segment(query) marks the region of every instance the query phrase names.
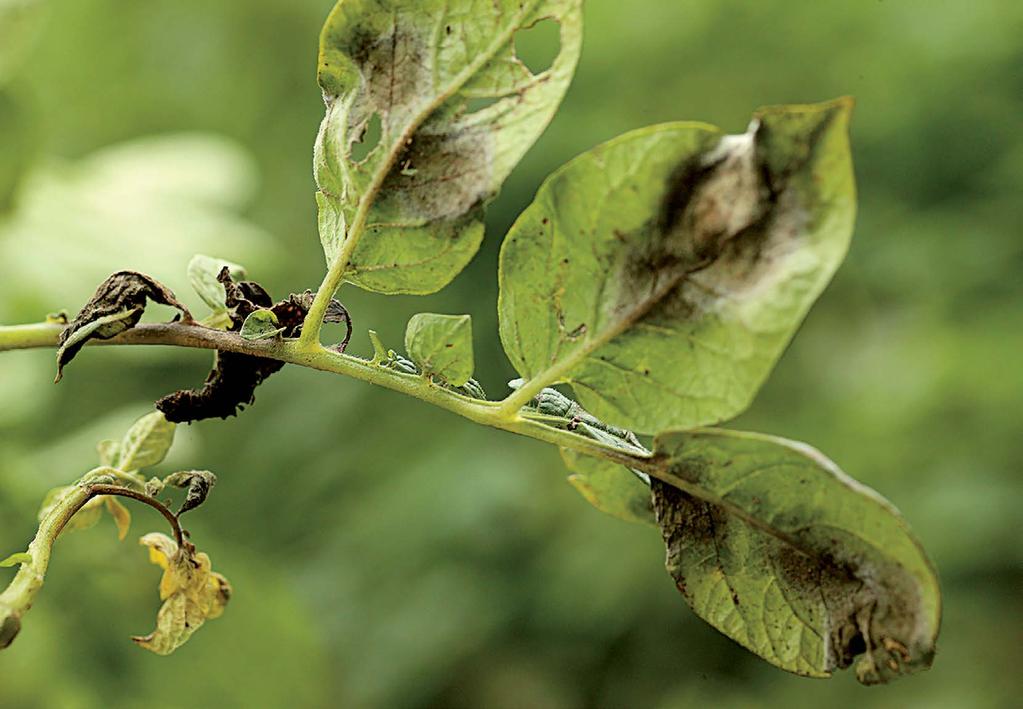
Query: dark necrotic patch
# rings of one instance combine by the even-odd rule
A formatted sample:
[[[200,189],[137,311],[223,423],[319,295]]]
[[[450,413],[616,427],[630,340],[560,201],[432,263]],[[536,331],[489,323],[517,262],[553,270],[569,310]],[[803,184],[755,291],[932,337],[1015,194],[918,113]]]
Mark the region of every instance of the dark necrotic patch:
[[[264,381],[283,367],[284,363],[277,360],[230,352],[217,351],[214,366],[201,388],[180,390],[157,400],[156,406],[170,422],[182,423],[213,418],[225,419],[236,414],[246,406],[254,403],[254,391]],[[232,320],[230,331],[239,332],[246,317],[257,309],[268,308],[273,311],[284,330],[282,336],[291,338],[301,335],[302,324],[314,297],[309,291],[299,295],[294,294],[275,304],[267,292],[257,283],[249,281],[234,283],[226,267],[218,276],[218,280],[224,285]],[[325,322],[344,322],[347,326],[347,335],[339,347],[342,352],[351,336],[351,320],[345,307],[335,300],[329,306]]]

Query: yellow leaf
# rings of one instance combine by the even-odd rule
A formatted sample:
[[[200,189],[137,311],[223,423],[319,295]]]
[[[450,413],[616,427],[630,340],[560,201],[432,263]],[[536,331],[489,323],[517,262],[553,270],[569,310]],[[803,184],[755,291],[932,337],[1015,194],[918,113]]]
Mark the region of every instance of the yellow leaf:
[[[220,617],[232,593],[230,583],[221,575],[212,571],[209,556],[197,551],[188,543],[184,549],[179,549],[175,541],[163,534],[153,533],[143,536],[139,543],[149,547],[150,560],[165,570],[160,583],[160,597],[165,602],[158,613],[156,629],[147,636],[137,636],[132,638],[139,646],[161,655],[169,654],[186,642],[193,633],[208,619]]]
[[[104,499],[108,511],[114,519],[118,532],[118,538],[121,542],[126,538],[131,524],[131,515],[129,510],[113,496],[106,496]]]

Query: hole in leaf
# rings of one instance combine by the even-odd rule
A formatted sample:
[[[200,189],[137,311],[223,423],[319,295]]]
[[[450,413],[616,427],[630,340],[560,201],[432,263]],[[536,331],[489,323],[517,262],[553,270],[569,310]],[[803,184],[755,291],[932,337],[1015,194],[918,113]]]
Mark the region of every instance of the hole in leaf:
[[[502,97],[474,97],[476,98],[471,98],[466,102],[465,111],[466,114],[472,114],[483,110],[491,106],[500,101]]]
[[[352,161],[357,162],[361,162],[367,158],[370,153],[380,142],[382,135],[382,123],[379,114],[374,114],[364,128],[362,135],[353,142],[349,150],[349,156]]]
[[[533,74],[539,74],[550,68],[560,52],[560,25],[551,18],[542,20],[530,27],[516,32],[514,40],[514,47],[517,58],[527,66]]]

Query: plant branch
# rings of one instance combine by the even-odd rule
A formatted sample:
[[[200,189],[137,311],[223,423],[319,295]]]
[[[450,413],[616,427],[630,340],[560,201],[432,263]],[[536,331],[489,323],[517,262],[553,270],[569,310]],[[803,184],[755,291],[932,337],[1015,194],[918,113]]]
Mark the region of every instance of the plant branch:
[[[408,395],[457,414],[478,423],[614,462],[649,475],[707,502],[718,505],[766,533],[781,538],[798,550],[804,547],[796,539],[778,532],[733,503],[712,494],[702,487],[683,477],[683,471],[675,470],[650,453],[616,447],[560,427],[528,412],[515,411],[510,416],[502,410],[502,403],[471,399],[436,384],[423,376],[397,372],[370,361],[317,346],[311,349],[300,344],[298,340],[276,340],[246,341],[236,334],[185,323],[141,324],[109,340],[91,340],[88,345],[161,345],[229,351],[269,358],[322,371],[348,376]],[[28,326],[0,327],[0,350],[55,346],[61,326]],[[52,336],[44,342],[38,332],[40,327],[49,327]]]
[[[184,546],[184,536],[178,520],[168,508],[157,500],[143,493],[116,485],[86,482],[75,485],[69,490],[41,521],[36,534],[27,550],[31,560],[22,563],[17,574],[8,586],[0,595],[0,649],[8,647],[20,629],[20,619],[31,607],[36,595],[42,587],[54,545],[59,535],[74,516],[93,498],[108,495],[126,497],[143,503],[159,511],[170,524],[179,548]]]
[[[546,423],[521,417],[518,412],[503,413],[499,403],[469,398],[437,384],[425,376],[397,372],[365,359],[327,349],[320,345],[310,349],[301,345],[298,340],[270,340],[248,341],[233,333],[186,323],[161,324],[141,324],[109,340],[91,340],[87,346],[157,345],[226,351],[268,358],[362,380],[421,400],[457,414],[474,422],[534,438],[592,455],[601,456],[608,452],[621,453],[618,449],[587,437]],[[0,351],[32,348],[55,347],[62,326],[56,325],[36,324],[32,325],[0,327]]]

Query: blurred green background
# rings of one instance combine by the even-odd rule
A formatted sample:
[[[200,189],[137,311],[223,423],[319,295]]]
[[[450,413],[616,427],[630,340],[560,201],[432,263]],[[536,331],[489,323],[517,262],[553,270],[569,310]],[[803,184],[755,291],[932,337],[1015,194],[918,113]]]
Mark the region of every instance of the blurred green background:
[[[117,543],[111,522],[61,539],[46,587],[15,646],[0,656],[0,708],[179,707],[986,707],[1019,706],[1023,572],[1019,511],[1023,457],[1023,254],[1020,237],[1023,160],[1023,3],[1009,1],[899,0],[819,3],[782,0],[590,0],[583,60],[562,110],[493,205],[482,254],[451,286],[431,298],[384,297],[343,290],[358,329],[351,351],[367,354],[369,326],[397,346],[409,315],[419,310],[473,314],[479,377],[492,396],[502,396],[511,373],[496,336],[496,262],[501,236],[549,171],[576,154],[631,128],[667,120],[698,118],[740,132],[757,105],[856,96],[853,140],[860,191],[860,216],[850,256],[752,408],[735,425],[808,440],[901,507],[939,568],[945,596],[944,625],[934,669],[884,688],[861,689],[847,673],[828,681],[803,680],[774,669],[704,625],[685,606],[666,574],[657,533],[600,515],[568,486],[556,449],[479,427],[362,383],[291,368],[271,379],[242,417],[182,427],[166,468],[209,467],[221,478],[208,504],[188,522],[195,538],[236,586],[232,605],[176,655],[165,659],[139,651],[126,638],[152,628],[159,572],[133,542]],[[318,285],[324,264],[316,234],[310,147],[323,109],[314,77],[317,33],[332,0],[146,0],[0,0],[0,51],[26,45],[23,61],[0,60],[0,270],[0,323],[31,322],[60,307],[76,310],[109,272],[127,267],[148,271],[198,305],[186,286],[185,264],[198,251],[241,262],[277,296]],[[24,547],[42,493],[95,465],[94,442],[120,433],[162,393],[203,381],[208,353],[126,348],[84,352],[55,388],[52,351],[16,352],[0,356],[0,557]],[[131,538],[161,524],[139,507]]]

